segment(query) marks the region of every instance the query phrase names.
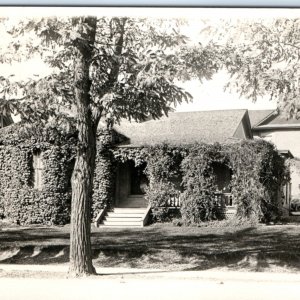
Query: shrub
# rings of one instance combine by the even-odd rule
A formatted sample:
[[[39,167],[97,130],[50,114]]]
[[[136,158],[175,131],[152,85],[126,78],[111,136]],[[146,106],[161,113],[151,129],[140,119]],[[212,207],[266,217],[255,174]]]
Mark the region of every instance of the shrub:
[[[215,178],[213,170],[213,163],[220,162],[224,163],[226,158],[221,155],[220,145],[216,144],[215,145],[197,144],[190,147],[188,154],[183,160],[181,164],[182,171],[184,175],[183,180],[184,191],[181,198],[182,199],[181,212],[184,223],[189,224],[198,224],[204,221],[208,221],[218,219],[220,219],[222,214],[217,203],[215,203],[215,193],[218,189],[215,183]]]
[[[104,130],[104,129],[99,132],[97,147],[97,150],[95,166],[93,187],[92,204],[92,216],[94,220],[100,210],[106,207],[110,208],[112,204],[114,195],[115,177],[115,167],[114,169],[112,154],[109,150],[112,146],[113,140],[112,132],[109,130]]]
[[[245,141],[227,146],[229,155],[230,162],[234,175],[232,181],[232,192],[237,208],[237,215],[242,218],[260,220],[266,222],[280,218],[282,214],[281,195],[282,186],[289,180],[289,173],[288,169],[285,165],[284,159],[279,155],[274,146],[274,145],[262,140],[255,140],[251,141]]]
[[[180,193],[175,188],[173,184],[169,182],[164,182],[160,180],[146,188],[146,193],[145,197],[148,201],[151,206],[152,210],[152,217],[154,221],[161,222],[170,221],[168,220],[172,219],[171,212],[169,207],[171,198],[178,198]]]

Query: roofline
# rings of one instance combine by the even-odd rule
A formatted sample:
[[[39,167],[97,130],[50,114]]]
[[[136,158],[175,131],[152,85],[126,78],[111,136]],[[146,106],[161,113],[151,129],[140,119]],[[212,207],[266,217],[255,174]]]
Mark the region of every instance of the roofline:
[[[250,118],[249,115],[248,110],[245,110],[244,114],[242,118],[236,128],[234,132],[233,137],[235,137],[235,135],[241,123],[244,129],[245,137],[247,139],[248,139],[247,134],[249,135],[249,139],[253,139],[253,135],[252,131]],[[245,128],[244,125],[243,121],[245,118],[247,125],[248,128]]]
[[[244,115],[245,119],[246,117],[246,121],[248,124],[248,130],[249,136],[252,140],[253,139],[253,135],[251,123],[250,119],[249,112],[247,109]]]
[[[219,112],[236,111],[248,111],[248,109],[246,108],[238,108],[236,109],[219,109],[203,110],[187,111],[174,111],[170,112],[170,114],[187,113],[193,113],[210,112]]]
[[[266,121],[271,117],[275,115],[278,115],[279,113],[278,109],[276,109],[274,110],[264,118],[260,121],[252,126],[252,128],[254,128],[258,126]]]

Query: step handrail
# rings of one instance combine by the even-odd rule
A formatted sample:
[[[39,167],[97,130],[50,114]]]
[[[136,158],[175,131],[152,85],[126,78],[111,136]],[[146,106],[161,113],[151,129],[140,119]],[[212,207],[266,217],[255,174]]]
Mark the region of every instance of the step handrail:
[[[95,219],[94,223],[95,227],[99,227],[99,225],[103,219],[107,211],[107,207],[106,206],[102,209],[101,209]]]
[[[150,215],[151,205],[148,205],[148,206],[145,213],[144,213],[142,221],[142,226],[145,226],[147,223]]]

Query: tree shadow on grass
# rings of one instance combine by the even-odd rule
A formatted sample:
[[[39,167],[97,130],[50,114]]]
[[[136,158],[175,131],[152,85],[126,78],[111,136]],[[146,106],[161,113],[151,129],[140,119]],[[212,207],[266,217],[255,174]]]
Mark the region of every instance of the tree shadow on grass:
[[[69,261],[69,247],[63,246],[48,246],[44,247],[34,246],[21,246],[23,247],[7,248],[2,248],[1,251],[0,258],[2,258],[0,262],[6,264],[24,264],[41,265],[54,264],[65,263]]]
[[[70,234],[67,232],[62,231],[62,228],[56,228],[46,227],[38,228],[40,227],[34,228],[35,227],[25,228],[20,227],[10,230],[6,230],[0,231],[0,238],[1,244],[6,245],[10,243],[23,242],[32,241],[45,241],[53,239],[65,239],[68,243]]]
[[[114,235],[114,240],[111,244],[99,247],[98,251],[102,253],[112,266],[116,263],[128,265],[132,267],[143,267],[143,263],[149,267],[158,266],[165,268],[176,266],[185,270],[205,270],[213,268],[225,268],[235,270],[246,269],[252,271],[261,271],[270,270],[273,268],[286,268],[295,271],[300,271],[300,238],[298,234],[291,234],[286,230],[272,230],[258,231],[254,228],[246,228],[233,232],[229,232],[221,234],[210,234],[164,235],[157,232],[148,232],[147,237],[126,235],[126,239],[119,241],[116,232]]]
[[[93,257],[95,265],[103,267],[153,268],[165,270],[206,270],[214,268],[225,268],[230,270],[267,271],[273,268],[286,268],[295,272],[300,271],[300,242],[299,227],[263,227],[257,228],[253,227],[227,230],[195,228],[167,228],[154,226],[146,228],[122,230],[99,229],[92,233]],[[35,264],[45,264],[66,263],[69,259],[69,234],[59,229],[31,229],[4,232],[0,232],[0,240],[1,246],[0,263]],[[13,251],[10,257],[6,252]]]

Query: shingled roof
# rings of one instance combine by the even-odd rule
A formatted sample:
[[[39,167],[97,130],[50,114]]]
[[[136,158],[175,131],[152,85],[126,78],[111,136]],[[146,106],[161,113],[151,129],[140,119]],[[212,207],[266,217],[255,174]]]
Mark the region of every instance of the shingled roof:
[[[259,123],[270,115],[275,111],[273,110],[248,110],[249,117],[250,119],[251,127],[254,127]]]
[[[214,143],[214,142],[225,143],[233,140],[245,138],[241,134],[240,128],[244,130],[243,124],[248,124],[250,130],[250,125],[247,110],[218,110],[216,111],[179,112],[174,113],[170,113],[168,117],[163,117],[158,120],[149,120],[141,123],[124,121],[119,125],[114,127],[115,131],[127,138],[121,145],[128,146],[133,146],[152,145],[162,143],[177,144],[189,144],[197,142]]]
[[[290,118],[289,119],[282,113],[277,112],[279,111],[274,110],[272,111],[261,111],[266,113],[265,117],[260,119],[260,121],[255,124],[252,123],[252,129],[255,131],[265,130],[272,129],[279,129],[292,128],[299,129],[300,127],[300,119]],[[254,113],[253,112],[255,111],[249,111],[250,121],[252,117],[253,118]],[[267,115],[267,112],[271,112],[269,113]],[[257,113],[254,114],[257,116]]]
[[[300,125],[300,119],[290,118],[289,119],[283,114],[278,114],[280,113],[275,114],[275,112],[273,115],[269,117],[264,121],[260,123],[259,122],[259,126],[264,125]]]

